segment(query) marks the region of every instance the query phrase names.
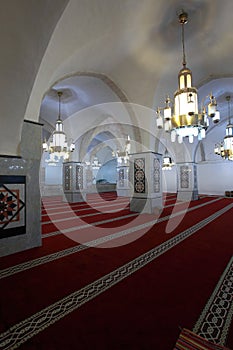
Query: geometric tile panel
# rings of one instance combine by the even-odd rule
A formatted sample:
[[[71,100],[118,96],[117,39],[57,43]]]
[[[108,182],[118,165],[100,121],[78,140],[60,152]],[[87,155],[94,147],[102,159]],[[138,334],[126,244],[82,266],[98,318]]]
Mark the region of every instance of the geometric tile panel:
[[[76,190],[80,190],[83,189],[83,166],[77,165],[76,166]]]
[[[198,188],[197,179],[197,167],[195,163],[194,165],[194,169],[193,167],[194,173],[194,189],[197,189]]]
[[[181,166],[180,169],[180,187],[183,188],[189,188],[189,166]]]
[[[153,175],[154,179],[154,191],[155,193],[159,193],[160,191],[160,160],[156,158],[154,158],[154,177]]]
[[[118,177],[119,183],[119,187],[124,187],[124,174],[125,176],[124,172],[124,168],[120,168],[122,169],[119,169]]]
[[[25,192],[26,176],[16,176],[0,175],[0,238],[4,238],[12,236],[20,235],[26,233],[26,217],[25,196]]]
[[[6,186],[4,186],[4,185],[0,187],[0,225],[4,224],[8,224],[10,222],[19,221],[19,212],[17,212],[17,209],[19,205],[19,191],[18,189],[14,190],[12,188],[11,193],[10,193]]]
[[[71,169],[69,165],[67,166],[65,166],[64,169],[64,178],[65,190],[70,190],[71,188]]]
[[[137,193],[145,193],[145,158],[138,158],[134,159],[134,192]]]

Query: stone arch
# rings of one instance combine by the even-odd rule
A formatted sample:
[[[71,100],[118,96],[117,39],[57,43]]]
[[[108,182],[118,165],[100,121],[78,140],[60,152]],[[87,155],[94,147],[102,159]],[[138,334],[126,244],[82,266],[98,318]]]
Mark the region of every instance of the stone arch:
[[[81,161],[84,158],[91,140],[92,140],[98,135],[105,132],[107,130],[105,125],[89,130],[81,137],[79,145],[80,149],[79,155]],[[119,140],[123,138],[124,132],[122,125],[118,123],[113,123],[110,132],[112,134],[114,141],[118,148],[122,147],[122,146]]]
[[[109,78],[106,74],[93,72],[83,72],[79,71],[72,74],[69,74],[64,76],[58,80],[53,83],[50,87],[44,94],[42,100],[43,100],[46,95],[52,88],[66,79],[76,76],[91,77],[93,77],[99,79],[107,85],[119,99],[121,103],[125,103],[125,107],[134,125],[137,125],[137,120],[134,112],[130,105],[130,101],[128,99],[126,95],[111,78]],[[141,140],[140,129],[138,128],[134,128],[134,137],[135,141],[139,144],[141,144]]]

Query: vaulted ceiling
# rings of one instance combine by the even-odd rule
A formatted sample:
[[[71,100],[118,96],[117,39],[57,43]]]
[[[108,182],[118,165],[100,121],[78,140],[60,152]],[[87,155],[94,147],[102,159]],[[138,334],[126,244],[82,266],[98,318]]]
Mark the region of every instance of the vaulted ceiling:
[[[188,67],[192,69],[195,86],[199,88],[199,102],[211,92],[216,96],[222,117],[225,121],[219,125],[210,127],[203,146],[206,150],[205,157],[212,159],[212,154],[207,148],[206,141],[212,147],[215,142],[224,137],[227,115],[226,95],[233,95],[233,71],[232,66],[233,44],[233,24],[232,20],[233,4],[232,0],[166,0],[118,0],[69,0],[12,0],[2,5],[1,18],[1,43],[2,47],[0,59],[1,122],[0,139],[1,154],[15,154],[20,138],[20,130],[24,119],[35,121],[43,120],[50,126],[54,125],[58,108],[56,93],[57,88],[64,91],[63,110],[64,119],[86,108],[99,104],[122,101],[152,108],[162,105],[166,94],[172,96],[177,87],[177,74],[182,65],[181,30],[177,17],[182,8],[189,13],[189,21],[185,28],[186,51]],[[84,118],[79,122],[85,124],[89,120]]]

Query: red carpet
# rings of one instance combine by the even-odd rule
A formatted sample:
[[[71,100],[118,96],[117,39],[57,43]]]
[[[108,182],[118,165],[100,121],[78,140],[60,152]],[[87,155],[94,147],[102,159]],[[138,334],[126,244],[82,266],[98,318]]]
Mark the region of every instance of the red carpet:
[[[125,278],[56,322],[23,343],[19,348],[26,349],[152,349],[160,350],[173,349],[180,332],[179,326],[192,329],[232,255],[233,247],[231,228],[228,224],[232,216],[232,209],[227,211],[169,250],[138,270],[133,271]],[[83,241],[95,237],[102,238],[103,234],[107,237],[126,229],[133,230],[128,236],[134,236],[133,240],[127,244],[127,235],[98,245],[109,249],[100,249],[87,246],[83,250],[4,278],[1,282],[1,332],[78,290],[99,279],[167,241],[230,204],[232,200],[223,198],[212,203],[213,197],[208,197],[190,203],[189,210],[180,223],[171,233],[165,233],[168,220],[140,229],[139,224],[144,225],[155,220],[154,216],[145,214],[125,219],[121,218],[114,229],[115,221],[99,225],[105,230],[98,235],[98,226],[89,226],[71,234],[80,236]],[[11,266],[69,248],[78,247],[78,243],[59,234],[43,239],[43,247],[1,258],[1,265],[4,269]],[[87,217],[82,224],[98,222],[104,219],[106,220],[130,213],[128,208],[117,212],[98,214]],[[173,207],[166,207],[160,217],[171,214]],[[176,212],[181,212],[185,204],[176,204]],[[227,345],[231,348],[233,344],[232,337],[228,336]],[[51,204],[59,206],[59,199],[53,200]],[[168,196],[164,205],[173,203]],[[108,196],[109,211],[112,202]],[[76,206],[84,208],[81,203]],[[64,227],[72,228],[72,224]],[[201,208],[194,208],[202,204]]]

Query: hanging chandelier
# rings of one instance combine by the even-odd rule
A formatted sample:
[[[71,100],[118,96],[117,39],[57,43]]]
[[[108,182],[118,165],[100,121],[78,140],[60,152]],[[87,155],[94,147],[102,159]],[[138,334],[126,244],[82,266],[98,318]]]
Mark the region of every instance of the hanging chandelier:
[[[64,131],[64,128],[63,123],[61,119],[61,99],[62,93],[63,92],[59,91],[57,92],[59,103],[59,110],[58,117],[56,122],[55,129],[52,134],[52,139],[48,144],[45,140],[42,146],[43,147],[43,151],[51,153],[50,154],[50,158],[54,161],[55,158],[59,159],[63,158],[65,160],[69,159],[70,152],[72,152],[75,150],[75,146],[73,142],[71,141],[69,145],[68,144],[66,135]]]
[[[96,170],[101,169],[99,168],[103,165],[99,162],[98,157],[94,157],[92,164],[91,163],[92,169]]]
[[[116,152],[112,152],[112,156],[117,158],[117,161],[118,165],[128,165],[129,161],[129,156],[131,148],[130,136],[128,134],[125,144],[124,149],[121,151],[117,150]]]
[[[171,170],[174,165],[174,162],[173,162],[171,157],[168,152],[167,148],[166,147],[165,153],[163,157],[162,171],[163,170]]]
[[[220,121],[220,114],[217,109],[217,105],[215,97],[212,94],[208,96],[210,100],[206,111],[206,107],[202,105],[202,112],[198,113],[198,100],[197,89],[192,84],[192,72],[186,65],[186,61],[184,39],[184,26],[188,21],[188,15],[186,12],[182,12],[179,16],[179,23],[181,24],[182,28],[183,68],[179,71],[178,80],[178,89],[174,94],[174,99],[173,104],[168,95],[165,101],[165,108],[157,108],[157,127],[171,133],[171,141],[175,142],[177,137],[179,143],[182,143],[184,137],[188,137],[190,143],[193,143],[194,137],[198,137],[198,140],[205,138],[206,130],[209,125],[209,121],[208,117],[210,117],[215,124]],[[163,110],[163,116],[161,113]]]
[[[226,134],[223,141],[215,145],[215,149],[214,150],[215,154],[220,155],[223,159],[227,159],[228,160],[233,161],[233,124],[231,123],[230,110],[230,96],[226,96],[226,99],[228,103],[228,123],[226,127]]]

